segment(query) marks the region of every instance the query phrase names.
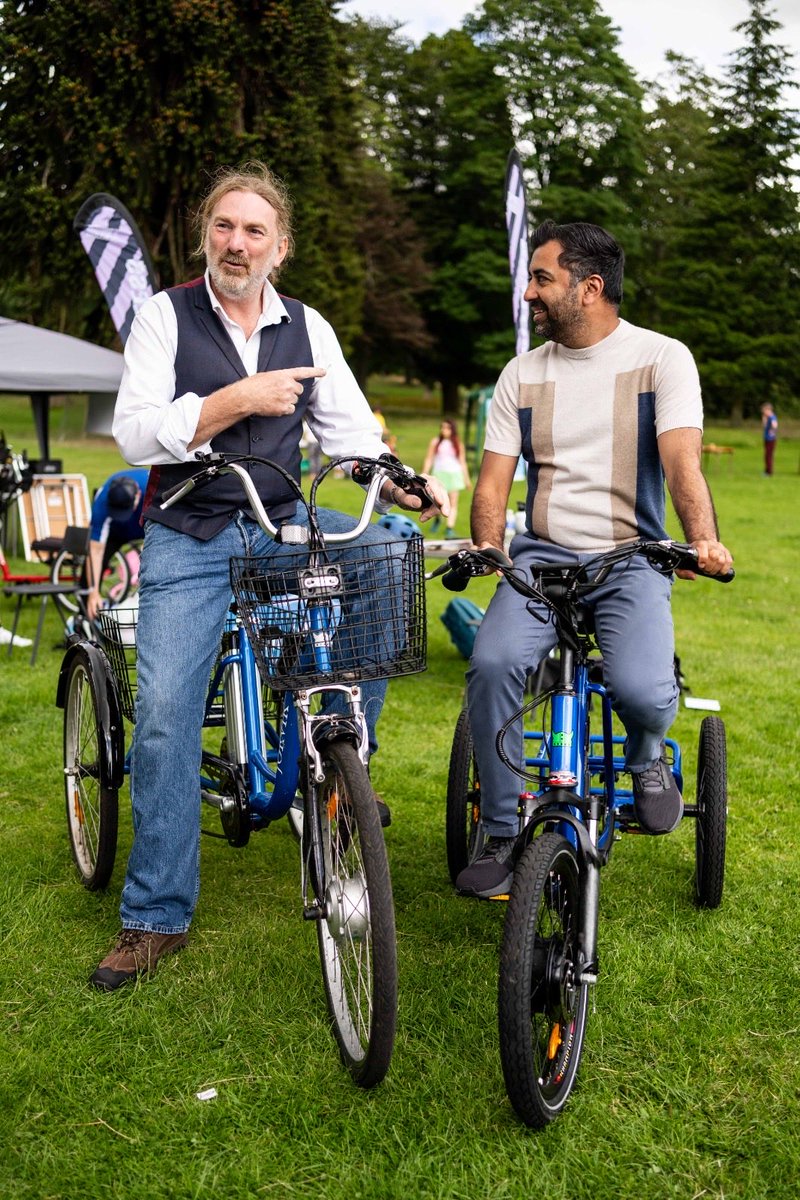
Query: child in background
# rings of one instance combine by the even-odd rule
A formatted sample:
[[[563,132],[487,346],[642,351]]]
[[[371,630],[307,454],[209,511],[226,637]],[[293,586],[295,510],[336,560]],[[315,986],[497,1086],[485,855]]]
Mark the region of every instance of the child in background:
[[[430,441],[423,468],[423,473],[430,473],[441,482],[447,491],[450,502],[450,513],[447,519],[445,538],[450,539],[456,536],[454,528],[457,516],[459,491],[472,486],[463,445],[460,441],[455,424],[452,420],[446,418],[441,421],[439,435]],[[435,518],[431,523],[431,533],[435,532],[439,524],[439,519]]]

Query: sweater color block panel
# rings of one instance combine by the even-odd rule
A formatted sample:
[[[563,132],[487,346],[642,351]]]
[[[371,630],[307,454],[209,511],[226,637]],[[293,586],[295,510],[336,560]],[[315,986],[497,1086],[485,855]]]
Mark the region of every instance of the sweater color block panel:
[[[664,537],[664,481],[656,438],[667,430],[683,427],[702,428],[702,404],[697,369],[689,350],[677,341],[621,321],[612,334],[593,346],[575,349],[549,342],[509,362],[496,386],[487,424],[485,450],[515,457],[522,453],[528,465],[527,525],[534,536],[577,551],[602,551],[636,537]]]

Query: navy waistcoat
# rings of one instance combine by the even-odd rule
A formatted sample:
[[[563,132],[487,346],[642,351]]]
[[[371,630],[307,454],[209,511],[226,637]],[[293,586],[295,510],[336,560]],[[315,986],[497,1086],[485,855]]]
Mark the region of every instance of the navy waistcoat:
[[[166,291],[176,312],[178,332],[175,396],[193,392],[204,397],[246,376],[244,365],[225,328],[212,309],[204,278]],[[243,489],[235,475],[226,475],[189,493],[187,497],[164,511],[157,507],[163,492],[203,468],[197,462],[152,467],[146,493],[143,516],[202,540],[209,540],[232,520],[237,510],[249,511]],[[300,482],[302,422],[313,380],[306,380],[293,414],[282,417],[249,416],[213,437],[211,447],[215,451],[258,455],[276,461]],[[281,297],[291,319],[262,328],[258,360],[258,372],[314,365],[303,305],[297,300]],[[295,500],[287,484],[275,471],[253,464],[246,465],[272,521],[278,523],[294,511]]]

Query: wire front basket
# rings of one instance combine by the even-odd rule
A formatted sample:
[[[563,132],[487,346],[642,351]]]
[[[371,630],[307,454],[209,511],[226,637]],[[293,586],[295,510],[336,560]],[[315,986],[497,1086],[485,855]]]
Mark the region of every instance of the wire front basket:
[[[231,562],[231,583],[240,614],[254,648],[263,682],[276,690],[294,690],[334,682],[354,682],[397,676],[425,670],[426,632],[423,538],[417,533],[408,539],[328,548],[320,555],[310,557],[307,548],[288,551],[273,557],[234,558]]]
[[[123,715],[130,721],[134,721],[134,705],[136,690],[136,631],[139,608],[118,606],[100,610],[96,619],[98,639],[107,657],[117,683],[120,705]]]

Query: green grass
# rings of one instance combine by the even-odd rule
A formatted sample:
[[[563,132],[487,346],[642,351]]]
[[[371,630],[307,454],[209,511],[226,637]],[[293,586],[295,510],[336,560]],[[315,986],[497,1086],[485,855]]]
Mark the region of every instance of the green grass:
[[[60,659],[54,615],[34,668],[24,651],[0,652],[0,832],[4,858],[0,884],[0,1197],[27,1200],[87,1198],[282,1197],[466,1200],[670,1198],[781,1199],[794,1193],[800,1170],[800,1023],[797,691],[800,521],[796,443],[779,443],[776,477],[761,478],[758,431],[715,430],[706,438],[735,446],[734,458],[710,464],[710,474],[725,539],[736,552],[738,579],[728,588],[701,581],[674,587],[678,650],[693,694],[720,699],[728,731],[730,767],[729,855],[723,908],[701,913],[692,906],[693,831],[688,822],[668,839],[625,838],[604,874],[600,934],[601,978],[595,991],[578,1087],[564,1116],[544,1134],[529,1134],[516,1121],[505,1096],[497,1051],[495,981],[504,907],[459,900],[448,883],[444,852],[443,807],[450,739],[462,696],[464,666],[437,617],[450,597],[429,584],[429,671],[390,684],[374,781],[394,809],[387,837],[397,909],[400,990],[398,1038],[390,1076],[373,1094],[357,1091],[339,1065],[327,1023],[313,928],[301,921],[296,844],[282,823],[259,835],[241,852],[204,838],[201,898],[188,951],[163,964],[154,980],[112,997],[91,993],[85,978],[113,938],[130,829],[124,798],[119,860],[108,894],[91,896],[80,887],[71,863],[63,814],[60,715],[53,702]],[[53,453],[96,486],[119,461],[107,440],[85,441],[54,423]],[[401,455],[418,465],[437,415],[388,410]],[[17,447],[31,424],[25,406],[3,401],[0,424]],[[682,710],[674,731],[693,765],[701,713]],[[493,584],[480,580],[470,594],[485,605]],[[344,503],[350,484],[333,484],[333,503]],[[219,1098],[203,1103],[194,1094],[213,1085]],[[37,614],[29,608],[21,631],[31,634]],[[7,626],[13,609],[6,599],[0,613]]]

